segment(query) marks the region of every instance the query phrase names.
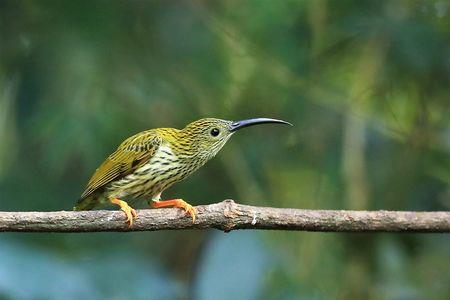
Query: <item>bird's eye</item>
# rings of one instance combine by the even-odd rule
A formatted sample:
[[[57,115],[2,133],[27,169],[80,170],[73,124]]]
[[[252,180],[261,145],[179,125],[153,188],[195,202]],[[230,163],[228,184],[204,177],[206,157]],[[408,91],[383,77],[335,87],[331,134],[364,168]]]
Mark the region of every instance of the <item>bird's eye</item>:
[[[210,132],[211,135],[214,136],[218,136],[220,132],[219,129],[215,128],[213,128]]]

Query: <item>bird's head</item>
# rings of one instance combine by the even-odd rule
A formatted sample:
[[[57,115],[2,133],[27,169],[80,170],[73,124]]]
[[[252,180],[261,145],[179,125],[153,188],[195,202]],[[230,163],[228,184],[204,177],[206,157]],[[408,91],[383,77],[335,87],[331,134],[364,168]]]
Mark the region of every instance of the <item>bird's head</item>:
[[[259,124],[274,123],[292,125],[288,122],[281,120],[266,118],[257,118],[238,121],[233,121],[211,118],[205,118],[193,122],[189,124],[183,129],[181,131],[182,135],[189,139],[191,144],[191,147],[194,148],[199,155],[208,159],[214,157],[218,152],[235,132],[243,128]]]

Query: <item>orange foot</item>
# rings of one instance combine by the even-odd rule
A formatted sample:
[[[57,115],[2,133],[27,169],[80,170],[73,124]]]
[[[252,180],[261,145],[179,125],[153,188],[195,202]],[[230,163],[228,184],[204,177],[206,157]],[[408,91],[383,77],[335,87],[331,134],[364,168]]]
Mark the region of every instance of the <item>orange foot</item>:
[[[157,208],[171,206],[184,209],[186,213],[190,215],[192,218],[194,224],[195,221],[197,212],[195,208],[191,205],[181,199],[171,199],[173,200],[157,201],[152,201],[152,207]]]
[[[110,199],[110,202],[114,204],[119,205],[122,211],[125,213],[126,217],[126,222],[128,223],[129,227],[131,227],[135,218],[137,218],[137,214],[135,210],[128,205],[127,202],[123,201],[119,199],[113,198],[115,199]]]

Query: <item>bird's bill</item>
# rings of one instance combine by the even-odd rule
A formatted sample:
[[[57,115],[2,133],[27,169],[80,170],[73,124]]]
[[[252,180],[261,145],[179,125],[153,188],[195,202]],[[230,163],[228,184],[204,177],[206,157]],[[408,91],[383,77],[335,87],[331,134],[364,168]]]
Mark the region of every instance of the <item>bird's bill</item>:
[[[237,121],[233,122],[231,125],[230,131],[233,132],[243,128],[255,125],[271,123],[283,124],[293,126],[292,124],[286,121],[276,119],[266,118],[252,118],[254,119],[249,119]]]

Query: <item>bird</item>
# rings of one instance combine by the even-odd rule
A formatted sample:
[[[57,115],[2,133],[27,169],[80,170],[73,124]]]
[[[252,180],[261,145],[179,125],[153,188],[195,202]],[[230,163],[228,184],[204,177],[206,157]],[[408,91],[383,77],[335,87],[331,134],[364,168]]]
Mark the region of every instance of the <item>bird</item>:
[[[154,208],[165,207],[169,206],[184,209],[187,215],[191,216],[193,223],[196,219],[197,211],[193,206],[181,199],[161,200],[161,193],[174,184],[186,178],[214,157],[236,131],[251,126],[269,123],[284,124],[292,126],[290,122],[269,118],[255,118],[236,121],[232,121],[213,118],[203,118],[190,123],[182,129],[168,128],[157,128],[140,132],[124,140],[118,147],[96,170],[88,182],[83,193],[75,205],[74,210],[91,210],[108,203],[118,205],[125,214],[127,224],[130,228],[137,217],[137,212],[123,198],[146,198],[148,203]]]

